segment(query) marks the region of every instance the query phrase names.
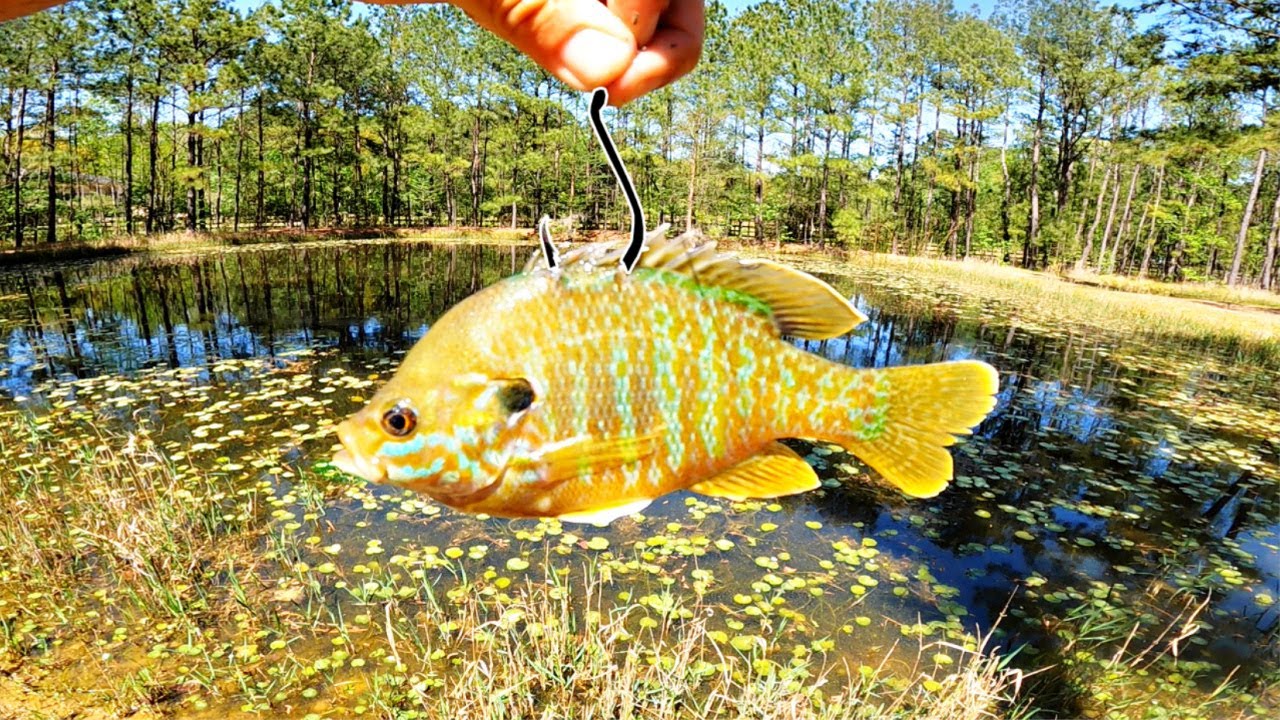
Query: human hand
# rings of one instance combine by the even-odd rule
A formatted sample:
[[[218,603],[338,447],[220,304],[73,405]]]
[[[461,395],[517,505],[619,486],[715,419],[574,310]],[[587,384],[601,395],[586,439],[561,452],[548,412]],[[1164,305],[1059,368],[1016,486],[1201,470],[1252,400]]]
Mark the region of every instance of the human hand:
[[[507,41],[571,87],[585,91],[604,86],[609,92],[610,104],[618,106],[668,84],[692,70],[701,54],[705,21],[703,0],[449,0],[481,25]],[[418,1],[432,2],[436,0],[367,0],[379,4],[407,4]]]

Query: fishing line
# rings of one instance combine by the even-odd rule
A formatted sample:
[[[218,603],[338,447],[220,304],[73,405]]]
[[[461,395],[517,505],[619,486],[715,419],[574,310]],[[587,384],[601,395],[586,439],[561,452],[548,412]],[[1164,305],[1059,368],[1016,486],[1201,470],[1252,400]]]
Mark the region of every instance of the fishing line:
[[[632,271],[637,263],[642,250],[645,234],[645,222],[643,210],[630,177],[602,120],[601,112],[608,100],[608,91],[603,88],[598,88],[593,91],[590,103],[590,118],[598,139],[608,158],[611,168],[627,199],[631,213],[631,240],[622,258],[622,264],[628,273]]]

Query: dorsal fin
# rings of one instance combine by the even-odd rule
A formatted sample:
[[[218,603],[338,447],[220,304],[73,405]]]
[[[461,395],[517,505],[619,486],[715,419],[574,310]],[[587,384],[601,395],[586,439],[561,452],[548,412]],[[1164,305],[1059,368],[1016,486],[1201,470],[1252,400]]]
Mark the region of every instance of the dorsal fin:
[[[780,333],[808,339],[826,339],[846,333],[867,319],[849,301],[828,284],[806,273],[769,260],[746,258],[716,252],[716,244],[695,231],[687,232],[673,238],[666,238],[667,224],[647,234],[638,267],[670,271],[690,277],[701,285],[726,288],[754,297],[769,306]],[[618,268],[627,243],[624,239],[586,245],[560,254],[558,266],[566,272]],[[539,250],[524,268],[530,271],[546,264]]]

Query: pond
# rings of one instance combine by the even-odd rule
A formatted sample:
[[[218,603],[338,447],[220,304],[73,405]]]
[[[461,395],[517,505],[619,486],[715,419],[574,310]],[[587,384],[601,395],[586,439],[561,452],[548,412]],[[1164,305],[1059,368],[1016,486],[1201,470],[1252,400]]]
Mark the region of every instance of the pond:
[[[1226,352],[1077,327],[1065,308],[1061,324],[1027,322],[1008,307],[882,268],[839,267],[824,276],[870,317],[854,334],[802,347],[858,368],[976,357],[997,366],[1002,379],[997,408],[955,451],[957,480],[938,498],[914,501],[883,485],[839,448],[794,442],[823,478],[823,490],[769,502],[734,503],[678,492],[607,528],[466,516],[419,497],[345,478],[328,466],[335,423],[361,406],[430,324],[454,303],[522,267],[530,248],[505,245],[375,241],[285,246],[8,271],[0,276],[0,414],[0,460],[9,471],[2,497],[21,508],[62,501],[94,462],[114,463],[140,450],[179,480],[159,493],[184,492],[210,506],[227,550],[154,579],[149,601],[114,589],[128,573],[156,574],[159,566],[89,557],[67,560],[91,585],[32,593],[35,571],[1,574],[0,611],[10,646],[33,658],[57,658],[90,626],[104,671],[179,690],[158,699],[188,709],[302,707],[329,713],[377,693],[377,680],[350,660],[400,657],[391,627],[353,637],[340,627],[395,625],[402,645],[411,646],[415,619],[460,588],[491,598],[533,583],[593,588],[606,606],[634,605],[629,633],[697,617],[727,652],[760,653],[780,667],[904,676],[944,672],[995,627],[985,647],[1036,676],[1038,708],[1071,716],[1109,704],[1081,690],[1080,674],[1114,653],[1145,664],[1144,648],[1161,648],[1141,686],[1155,697],[1206,697],[1228,679],[1243,693],[1276,676],[1280,612],[1280,370],[1237,361]],[[447,656],[424,654],[421,693],[448,677]],[[177,617],[212,612],[197,642]],[[303,671],[296,682],[280,682],[283,652]],[[199,648],[220,660],[198,682]],[[0,554],[17,551],[19,529],[0,536]],[[74,527],[87,505],[62,515]]]

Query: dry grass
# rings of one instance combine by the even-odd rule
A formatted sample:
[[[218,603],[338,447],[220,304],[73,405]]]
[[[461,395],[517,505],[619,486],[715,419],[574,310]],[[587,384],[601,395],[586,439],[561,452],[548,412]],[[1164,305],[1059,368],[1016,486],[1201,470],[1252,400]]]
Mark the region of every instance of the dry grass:
[[[1251,287],[1241,287],[1231,288],[1219,283],[1184,282],[1174,283],[1116,275],[1104,275],[1082,272],[1072,272],[1065,275],[1066,279],[1075,282],[1128,292],[1190,299],[1229,305],[1280,310],[1280,294]]]
[[[8,476],[0,485],[0,504],[7,509],[0,517],[0,581],[23,587],[70,592],[101,584],[131,589],[135,598],[144,609],[180,616],[184,613],[183,592],[199,584],[207,565],[245,550],[245,543],[235,541],[234,534],[251,513],[225,514],[220,499],[228,496],[228,489],[206,475],[181,476],[144,435],[121,438],[99,437],[98,442],[81,446],[42,437],[32,428],[24,443],[30,463],[6,469]],[[16,440],[0,433],[0,449]]]
[[[1217,306],[1190,299],[1119,291],[1078,284],[1041,273],[977,261],[946,261],[886,255],[859,254],[852,259],[855,265],[943,284],[970,298],[997,305],[1001,313],[1050,328],[1068,322],[1125,334],[1149,335],[1174,340],[1198,342],[1219,346],[1264,363],[1280,365],[1280,314],[1259,310],[1243,310]],[[839,266],[801,258],[796,263],[829,272],[840,272]]]
[[[30,245],[18,250],[11,249],[0,251],[0,268],[28,265],[100,259],[123,256],[141,249],[145,245],[132,238],[120,238],[103,242],[66,242],[49,245],[45,244]]]
[[[87,657],[71,658],[82,670],[42,681],[35,675],[13,675],[0,698],[0,718],[19,707],[27,695],[70,697],[77,704],[99,695],[147,705],[156,697],[225,699],[234,706],[262,695],[245,678],[265,678],[294,693],[314,682],[294,675],[332,651],[331,637],[352,637],[347,651],[371,661],[362,668],[334,661],[333,692],[364,704],[374,717],[530,718],[535,717],[624,718],[903,718],[973,720],[1007,719],[1022,676],[993,653],[937,643],[921,645],[916,668],[890,671],[878,658],[879,667],[850,667],[820,649],[801,649],[769,636],[733,636],[708,628],[712,608],[655,616],[651,607],[606,597],[605,584],[591,579],[576,589],[548,566],[545,579],[502,590],[483,580],[465,581],[445,593],[424,578],[408,600],[368,597],[358,601],[372,619],[354,628],[320,591],[285,601],[271,591],[283,578],[269,561],[250,571],[247,553],[260,536],[255,501],[205,473],[175,466],[144,436],[61,438],[10,413],[0,434],[0,455],[18,459],[0,487],[0,609],[0,667],[22,667],[60,645],[70,654],[115,628],[139,634],[162,618],[169,629],[149,640],[167,656],[180,644],[197,647],[193,675],[172,676],[173,663],[140,673]],[[254,648],[246,657],[214,649],[233,612],[244,628],[264,627],[270,637],[299,637],[297,648],[266,651],[262,633],[226,637],[231,646]],[[111,714],[111,701],[72,708],[67,712]],[[230,561],[239,566],[239,579],[221,574]],[[952,658],[943,666],[932,660],[940,652]],[[177,707],[159,700],[156,710]]]
[[[829,663],[819,654],[792,654],[790,663],[780,664],[769,640],[759,637],[735,647],[707,628],[704,612],[684,621],[671,618],[633,634],[640,606],[615,607],[602,595],[602,585],[593,585],[579,598],[552,577],[544,584],[529,583],[506,602],[484,602],[478,593],[468,592],[419,616],[412,632],[416,645],[387,634],[400,674],[375,678],[376,708],[388,719],[420,707],[431,717],[502,719],[547,717],[668,719],[718,717],[794,720],[849,718],[917,718],[921,720],[987,720],[1015,717],[1009,712],[1023,675],[1006,667],[984,645],[974,652],[941,643],[924,646],[909,681],[868,666],[860,669]],[[940,651],[961,658],[942,672],[925,659]],[[443,671],[430,658],[461,658],[453,671]]]

